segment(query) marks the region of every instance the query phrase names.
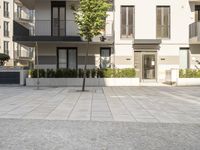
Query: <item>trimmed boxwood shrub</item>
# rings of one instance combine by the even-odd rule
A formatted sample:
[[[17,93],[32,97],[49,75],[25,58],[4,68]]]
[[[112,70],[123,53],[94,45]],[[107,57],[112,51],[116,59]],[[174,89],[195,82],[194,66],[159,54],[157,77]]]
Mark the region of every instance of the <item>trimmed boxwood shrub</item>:
[[[133,78],[136,76],[136,72],[135,69],[113,69],[107,68],[109,69],[87,69],[86,72],[86,77],[89,78],[125,78]],[[43,70],[45,69],[40,69],[39,72],[39,77],[42,78],[83,78],[84,72],[84,70],[82,69],[74,70],[76,69],[59,69],[55,70],[51,69]],[[34,70],[30,70],[31,77],[33,78],[37,78],[37,71],[35,68]]]
[[[179,77],[182,78],[200,78],[200,70],[189,69],[185,69],[184,71],[182,68],[179,72]]]

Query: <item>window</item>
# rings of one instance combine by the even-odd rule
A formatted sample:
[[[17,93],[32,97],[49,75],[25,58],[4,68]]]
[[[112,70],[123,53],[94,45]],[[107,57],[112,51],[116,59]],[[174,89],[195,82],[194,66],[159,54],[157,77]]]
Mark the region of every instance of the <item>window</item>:
[[[4,53],[8,55],[9,55],[9,42],[8,41],[4,41]]]
[[[4,22],[4,35],[5,37],[9,37],[9,22],[5,21]]]
[[[122,6],[121,9],[121,37],[124,38],[133,38],[134,34],[134,19],[135,15],[134,6]]]
[[[180,48],[180,53],[179,51],[180,55],[179,54],[180,57],[180,69],[188,69],[189,67],[189,48]]]
[[[17,6],[17,18],[21,18],[22,10],[21,6]]]
[[[9,16],[9,3],[8,2],[4,2],[4,17],[8,18]]]
[[[195,5],[195,21],[198,22],[200,21],[200,5]]]
[[[157,6],[157,38],[170,38],[170,7],[168,6]]]
[[[110,58],[111,54],[111,49],[109,48],[101,48],[100,53],[100,68],[110,68],[111,66],[111,56]]]
[[[53,1],[51,5],[52,8],[52,12],[51,16],[52,20],[51,19],[52,29],[52,36],[65,36],[66,34],[66,2],[62,1]]]
[[[77,69],[77,49],[75,48],[59,48],[57,52],[57,68],[62,69],[62,68]]]

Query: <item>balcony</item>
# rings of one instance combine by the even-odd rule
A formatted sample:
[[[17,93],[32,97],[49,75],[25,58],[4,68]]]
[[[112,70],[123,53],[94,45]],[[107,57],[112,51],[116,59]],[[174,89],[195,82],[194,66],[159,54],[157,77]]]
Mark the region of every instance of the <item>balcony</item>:
[[[191,24],[190,23],[189,30],[189,37],[190,39],[189,40],[190,44],[200,44],[200,22],[195,22]]]
[[[35,28],[29,28],[29,29],[25,27],[19,23],[15,21],[14,24],[14,35],[13,40],[16,42],[31,42],[33,43],[37,41],[38,42],[45,42],[49,41],[54,42],[60,42],[58,41],[65,42],[83,42],[79,34],[78,28],[74,20],[59,20],[61,21],[56,20],[50,21],[52,20],[35,20],[34,23]],[[113,21],[106,21],[106,26],[104,34],[103,32],[104,37],[104,41],[113,41]],[[95,39],[94,37],[94,42],[101,42],[100,37],[96,37]]]
[[[190,3],[196,4],[200,4],[200,0],[189,0]]]

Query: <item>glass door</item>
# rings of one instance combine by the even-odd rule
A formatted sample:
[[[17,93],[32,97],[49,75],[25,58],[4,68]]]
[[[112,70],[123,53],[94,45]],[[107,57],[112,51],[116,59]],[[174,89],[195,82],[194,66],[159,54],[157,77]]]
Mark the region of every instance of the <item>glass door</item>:
[[[65,68],[72,69],[77,69],[77,49],[75,48],[59,48],[57,52],[57,68],[62,69],[67,69]]]
[[[143,57],[143,79],[156,79],[156,61],[155,54],[144,54]]]
[[[66,9],[65,7],[67,6],[63,5],[54,4],[53,6],[52,4],[52,36],[65,36],[66,34],[66,20],[65,22],[66,18],[65,20],[66,16]]]

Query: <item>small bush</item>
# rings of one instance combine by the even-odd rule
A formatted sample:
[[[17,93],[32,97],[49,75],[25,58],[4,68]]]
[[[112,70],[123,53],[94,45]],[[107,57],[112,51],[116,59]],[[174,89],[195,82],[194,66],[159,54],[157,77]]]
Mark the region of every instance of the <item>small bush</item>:
[[[83,78],[84,74],[84,70],[83,69],[79,69],[78,72],[78,76],[79,78]]]
[[[179,72],[179,77],[182,78],[200,78],[200,70],[189,69],[185,69],[184,71],[182,68]]]
[[[43,69],[39,69],[39,78],[45,78],[45,70]],[[33,69],[35,70],[30,71],[32,79],[33,78],[37,78],[37,69]]]
[[[113,69],[107,68],[109,69],[87,69],[86,72],[86,77],[89,78],[96,78],[94,77],[101,78],[133,78],[136,76],[136,72],[135,69]],[[40,69],[39,72],[39,77],[42,78],[78,78],[83,78],[84,74],[84,70],[82,69],[77,70],[75,69],[58,69],[55,71],[52,69],[48,69],[45,71],[44,69]],[[200,76],[200,72],[195,72],[197,71],[190,73],[192,72],[188,70],[185,74],[188,76]],[[31,77],[33,78],[37,78],[37,71],[35,68],[34,70],[30,70]],[[181,76],[185,76],[183,72]]]
[[[92,69],[91,72],[91,77],[94,78],[96,77],[96,73],[97,73],[96,69]]]
[[[55,72],[53,69],[47,69],[46,74],[48,79],[49,78],[55,78],[56,73]]]

